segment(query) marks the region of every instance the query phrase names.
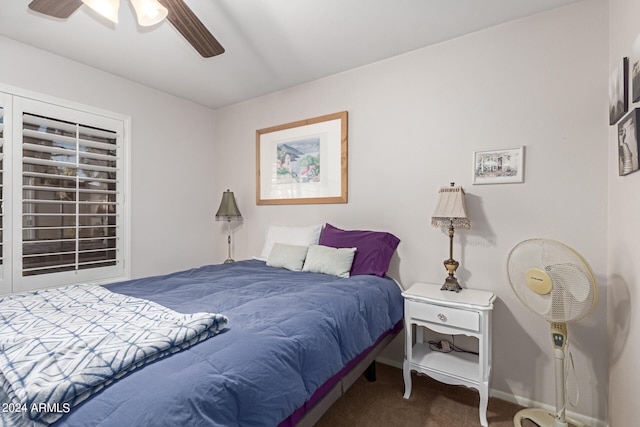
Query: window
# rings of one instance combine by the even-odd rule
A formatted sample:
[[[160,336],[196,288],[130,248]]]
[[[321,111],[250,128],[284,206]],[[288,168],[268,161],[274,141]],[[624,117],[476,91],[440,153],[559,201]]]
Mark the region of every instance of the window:
[[[4,109],[1,102],[0,104],[0,266],[4,265],[4,242],[3,238],[4,214],[4,202],[3,173],[4,169],[3,165],[4,161],[4,152],[3,148],[4,144]]]
[[[118,117],[16,96],[12,96],[9,103],[5,96],[0,123],[0,139],[3,157],[0,163],[3,207],[0,225],[4,226],[2,247],[3,255],[3,269],[0,294],[80,282],[106,280],[125,277],[125,260],[124,233],[126,229],[126,217],[123,208],[126,171],[124,167],[124,132],[126,120]],[[9,185],[13,196],[9,198],[6,190]],[[6,230],[11,227],[11,239],[7,238]]]

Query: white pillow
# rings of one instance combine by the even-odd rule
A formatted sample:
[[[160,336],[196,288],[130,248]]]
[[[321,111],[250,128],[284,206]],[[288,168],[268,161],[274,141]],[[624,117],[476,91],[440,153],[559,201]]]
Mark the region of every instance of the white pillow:
[[[274,243],[266,263],[267,266],[283,268],[295,271],[301,271],[308,251],[308,246],[289,245],[280,243]]]
[[[345,278],[349,277],[352,264],[355,254],[356,248],[336,248],[319,245],[311,245],[308,250],[302,271],[327,274]]]
[[[305,246],[309,246],[318,243],[323,224],[318,225],[306,226],[280,226],[272,225],[268,226],[265,235],[265,241],[261,255],[258,259],[265,261],[268,259],[274,243],[281,243],[290,245]]]

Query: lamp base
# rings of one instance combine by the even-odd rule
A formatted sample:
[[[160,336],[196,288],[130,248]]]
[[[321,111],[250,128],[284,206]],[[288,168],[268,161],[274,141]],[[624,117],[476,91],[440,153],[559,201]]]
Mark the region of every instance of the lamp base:
[[[224,264],[230,263],[234,263],[235,261],[235,260],[231,258],[227,258],[224,262]]]
[[[458,292],[463,289],[459,284],[457,278],[453,277],[447,277],[442,287],[441,286],[441,290],[452,291]]]
[[[450,259],[444,261],[444,267],[448,270],[449,274],[445,281],[445,282],[441,288],[441,290],[445,290],[458,292],[463,289],[459,284],[457,279],[454,275],[456,270],[459,265],[458,262],[450,258]]]

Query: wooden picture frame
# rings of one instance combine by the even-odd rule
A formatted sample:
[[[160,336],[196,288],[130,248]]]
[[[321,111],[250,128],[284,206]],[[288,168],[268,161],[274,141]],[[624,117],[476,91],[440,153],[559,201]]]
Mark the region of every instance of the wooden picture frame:
[[[347,203],[348,129],[348,111],[336,113],[262,129],[256,130],[256,201],[257,205]]]
[[[524,146],[519,147],[484,150],[473,151],[473,184],[489,184],[512,183],[520,183],[524,182]]]

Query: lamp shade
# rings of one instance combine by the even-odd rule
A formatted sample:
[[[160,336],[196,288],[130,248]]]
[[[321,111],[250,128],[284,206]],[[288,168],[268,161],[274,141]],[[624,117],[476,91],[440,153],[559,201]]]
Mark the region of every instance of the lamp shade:
[[[455,187],[452,182],[450,187],[442,187],[439,191],[439,198],[437,206],[433,215],[431,223],[433,227],[448,227],[452,226],[455,228],[470,229],[470,222],[467,216],[464,198],[465,193],[462,187]]]
[[[218,210],[215,216],[217,220],[225,220],[229,221],[234,220],[241,220],[242,218],[241,214],[237,206],[233,192],[227,189],[223,194],[221,202]]]

